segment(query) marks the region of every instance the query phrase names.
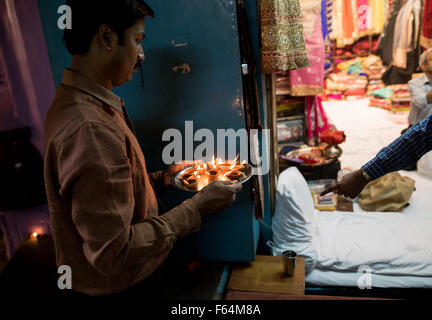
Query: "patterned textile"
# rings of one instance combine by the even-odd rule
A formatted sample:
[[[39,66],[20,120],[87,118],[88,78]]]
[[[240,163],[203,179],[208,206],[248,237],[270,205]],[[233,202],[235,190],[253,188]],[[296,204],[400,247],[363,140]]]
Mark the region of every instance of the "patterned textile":
[[[322,24],[321,22],[322,28],[322,32],[324,40],[325,39],[327,38],[329,33],[328,29],[327,14],[327,9],[326,0],[322,0],[321,3],[321,16]]]
[[[290,72],[290,82],[291,88],[289,93],[293,96],[305,96],[320,95],[323,93],[324,81],[324,71],[325,51],[324,40],[322,36],[321,11],[321,0],[301,0],[301,5],[304,27],[304,33],[306,44],[307,52],[310,63],[309,67],[298,70],[294,70]]]
[[[262,71],[265,73],[300,69],[309,66],[309,62],[304,41],[303,28],[301,12],[299,0],[260,0],[260,7],[261,28],[262,42]]]
[[[333,31],[332,20],[333,22],[333,0],[326,0],[326,16],[328,33],[329,37],[332,33]]]
[[[425,119],[419,122],[390,144],[379,151],[376,157],[368,162],[362,167],[372,179],[376,179],[388,173],[401,170],[408,167],[415,165],[420,158],[427,152],[432,150],[432,114]]]
[[[432,48],[432,0],[425,0],[424,4],[423,15],[422,24],[423,22],[422,28],[422,32],[420,42],[421,46],[425,47],[426,48]]]
[[[370,34],[371,26],[371,8],[369,5],[370,0],[357,0],[356,3],[357,3],[358,25],[358,36],[359,38],[364,36]]]
[[[329,26],[333,26],[329,29],[330,39],[335,40],[337,47],[343,47],[351,44],[360,38],[367,35],[374,34],[379,34],[383,32],[384,24],[387,19],[389,8],[389,0],[326,0],[327,12],[327,21]]]

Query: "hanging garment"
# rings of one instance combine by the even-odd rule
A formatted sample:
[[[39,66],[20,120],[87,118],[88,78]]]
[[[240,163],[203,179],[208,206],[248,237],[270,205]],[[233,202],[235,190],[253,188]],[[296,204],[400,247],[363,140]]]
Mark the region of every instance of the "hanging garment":
[[[321,22],[323,38],[324,39],[328,38],[329,31],[328,30],[327,15],[327,11],[326,0],[322,0],[321,3]]]
[[[395,25],[398,14],[400,10],[407,0],[393,0],[391,6],[391,11],[388,19],[384,27],[383,33],[381,35],[378,46],[377,54],[382,60],[384,65],[389,66],[391,65],[393,54],[393,42],[395,29]]]
[[[322,106],[322,101],[321,97],[313,96],[307,96],[306,99],[306,105],[307,127],[307,144],[311,145],[315,145],[321,133],[330,128],[331,126],[328,119]]]
[[[396,19],[393,46],[393,54],[392,65],[404,69],[407,67],[407,53],[415,49],[418,43],[418,37],[420,29],[420,20],[421,0],[408,0],[404,6],[401,9]]]
[[[388,0],[373,0],[368,2],[371,9],[372,28],[371,33],[374,34],[381,34],[383,31],[385,22],[387,18],[389,7],[389,5]]]
[[[333,1],[335,0],[326,0],[326,19],[327,23],[328,37],[331,38],[331,34],[333,33],[333,6],[334,8]]]
[[[387,85],[396,84],[405,84],[410,80],[413,73],[418,69],[419,59],[421,52],[419,42],[419,29],[418,22],[414,19],[410,20],[412,23],[410,28],[412,28],[411,37],[412,44],[413,49],[407,53],[406,60],[406,68],[402,68],[392,65],[393,57],[393,41],[396,40],[396,21],[401,10],[409,0],[393,0],[392,5],[392,11],[389,19],[384,28],[384,32],[380,39],[377,52],[383,61],[383,64],[387,66],[387,68],[382,77],[383,82]],[[415,11],[419,18],[421,16],[421,9],[419,12]],[[397,33],[400,34],[400,29]]]
[[[309,63],[304,40],[301,12],[299,0],[260,0],[260,7],[261,30],[262,44],[262,72],[269,73],[280,71],[294,70],[306,67]]]
[[[420,43],[422,47],[428,48],[432,48],[432,0],[425,0],[424,3],[423,15],[422,24],[422,30]]]
[[[371,27],[371,8],[369,4],[372,1],[366,0],[357,0],[356,2],[357,6],[358,24],[358,38],[365,36],[370,34],[372,28]]]
[[[332,21],[332,31],[330,35],[331,40],[336,40],[336,47],[343,47],[352,44],[358,37],[358,23],[357,5],[356,0],[333,0]]]
[[[290,72],[290,94],[293,96],[305,96],[320,95],[323,93],[324,79],[324,69],[325,51],[324,40],[322,36],[321,13],[321,0],[302,0],[301,4],[304,26],[304,32],[307,51],[310,64],[308,67],[298,70],[294,70]]]

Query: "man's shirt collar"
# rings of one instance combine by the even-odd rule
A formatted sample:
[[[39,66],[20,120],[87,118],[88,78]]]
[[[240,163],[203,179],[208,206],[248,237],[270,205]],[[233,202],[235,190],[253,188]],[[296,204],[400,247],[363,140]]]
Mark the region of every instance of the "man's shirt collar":
[[[84,76],[77,72],[70,69],[65,69],[63,74],[63,78],[62,83],[70,86],[80,90],[89,94],[106,104],[109,105],[122,112],[123,99],[122,99],[112,92],[102,86],[96,82]]]

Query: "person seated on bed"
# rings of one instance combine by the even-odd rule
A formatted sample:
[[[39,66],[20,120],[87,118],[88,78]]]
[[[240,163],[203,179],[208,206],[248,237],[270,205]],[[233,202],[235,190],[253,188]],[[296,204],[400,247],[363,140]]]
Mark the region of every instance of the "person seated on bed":
[[[399,137],[387,146],[380,150],[377,155],[358,170],[344,176],[340,182],[328,188],[321,193],[321,196],[331,192],[343,195],[347,197],[354,198],[360,194],[360,193],[369,182],[379,178],[391,172],[402,170],[417,163],[417,162],[423,155],[432,150],[432,115],[430,115],[423,120],[415,124]]]
[[[416,123],[424,119],[429,115],[432,114],[432,47],[423,53],[420,57],[419,65],[424,72],[424,75],[411,80],[408,83],[408,87],[411,97],[410,111],[408,119],[409,124],[408,128],[405,129],[400,133],[403,134],[411,127]]]

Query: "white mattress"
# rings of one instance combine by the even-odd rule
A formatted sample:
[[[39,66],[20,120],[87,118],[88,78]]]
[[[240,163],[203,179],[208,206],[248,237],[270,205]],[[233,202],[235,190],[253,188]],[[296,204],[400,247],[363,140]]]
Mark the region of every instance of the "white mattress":
[[[347,287],[358,287],[358,282],[361,274],[357,272],[338,272],[326,270],[314,269],[306,278],[306,284],[311,287],[336,287],[340,286]],[[371,273],[371,287],[382,288],[432,288],[432,277],[407,276],[388,276]]]
[[[385,287],[428,288],[432,287],[432,181],[419,175],[415,172],[400,171],[401,175],[408,176],[416,180],[416,190],[413,194],[409,206],[399,213],[365,212],[355,203],[353,213],[341,212],[315,212],[313,231],[313,242],[317,255],[317,260],[313,270],[306,277],[306,283],[311,286],[357,286],[362,273],[357,272],[360,266],[368,266],[372,272],[371,277],[373,287]],[[345,114],[349,111],[342,108],[342,104],[325,108],[330,117],[338,128],[346,131],[347,137],[347,151],[345,165],[355,162],[354,168],[359,167],[366,161],[372,158],[382,146],[384,137],[386,144],[398,136],[401,125],[392,125],[382,119],[385,113],[381,114],[381,122],[375,118],[379,115],[376,109],[371,109],[361,101],[352,107],[361,108],[362,112],[355,113],[359,126],[353,128],[341,127],[342,117],[340,111]],[[393,132],[394,137],[383,134],[379,140],[361,142],[360,126],[366,121],[361,116],[371,119],[368,125],[373,132],[379,133],[379,123],[385,123],[384,132]],[[356,150],[360,152],[359,157],[354,157]],[[346,120],[345,125],[350,124],[350,120]]]
[[[317,253],[317,260],[313,271],[306,276],[306,281],[309,285],[346,286],[357,286],[357,281],[362,274],[358,272],[361,266],[368,266],[372,271],[373,286],[380,287],[432,287],[432,195],[432,181],[419,176],[414,172],[401,171],[402,175],[411,176],[416,182],[416,188],[410,201],[410,205],[401,212],[365,212],[355,203],[353,212],[315,212],[313,232],[313,244]]]

